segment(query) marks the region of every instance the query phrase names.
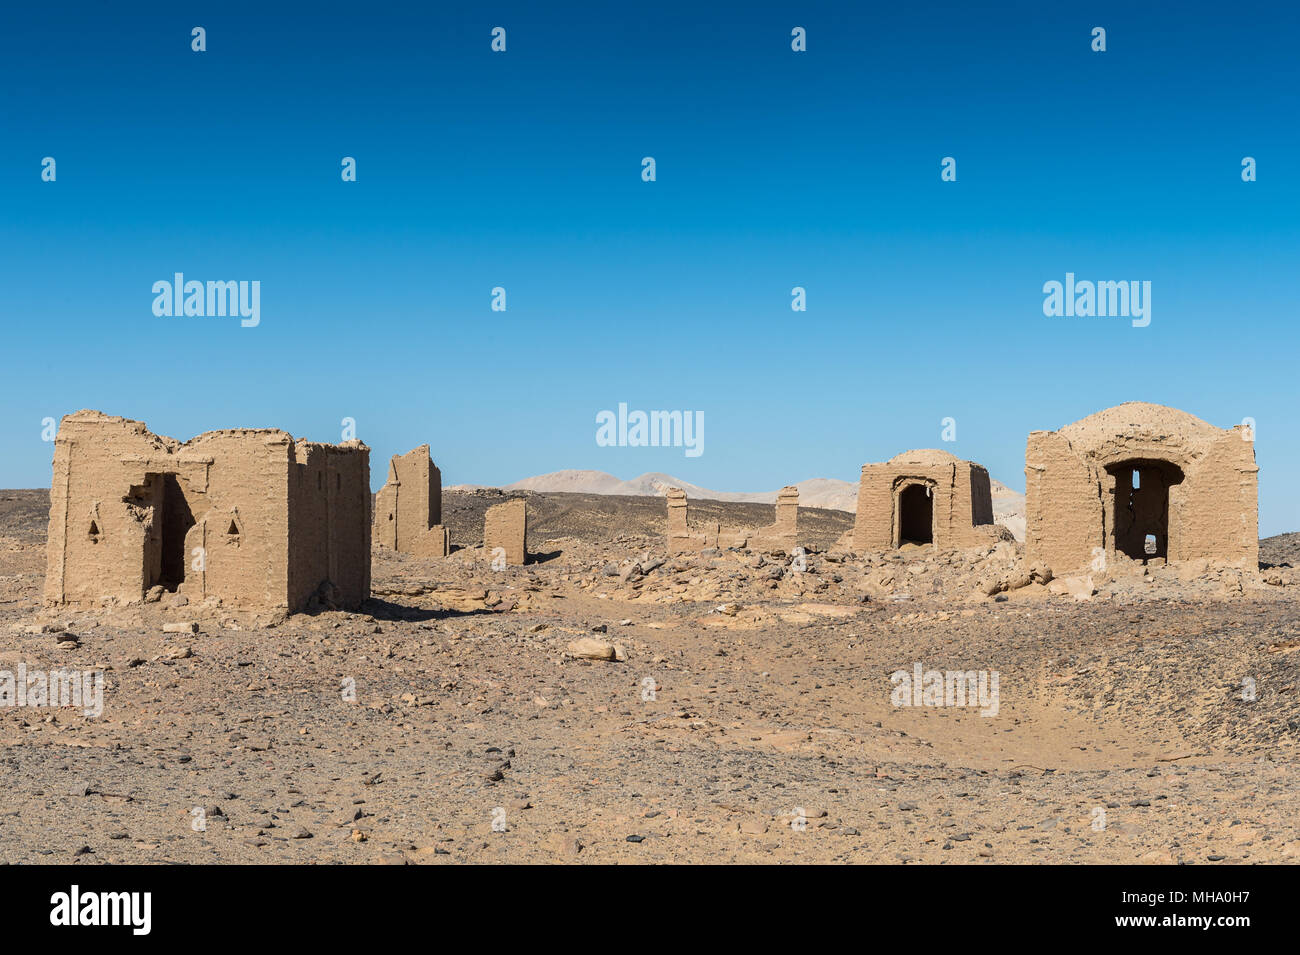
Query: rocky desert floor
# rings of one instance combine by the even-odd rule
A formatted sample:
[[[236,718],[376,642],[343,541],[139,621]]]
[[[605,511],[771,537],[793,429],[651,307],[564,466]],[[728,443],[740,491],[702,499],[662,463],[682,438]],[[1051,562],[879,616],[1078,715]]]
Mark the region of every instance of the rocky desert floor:
[[[1014,541],[951,554],[913,546],[887,555],[855,555],[836,548],[851,514],[801,509],[807,561],[735,551],[673,556],[665,553],[663,499],[527,493],[532,564],[495,572],[479,544],[484,510],[500,492],[447,492],[443,510],[458,551],[438,562],[376,554],[372,599],[359,614],[329,609],[268,620],[175,598],[79,613],[42,607],[47,499],[44,491],[0,491],[0,670],[104,669],[103,714],[89,719],[78,708],[0,707],[5,784],[0,794],[0,861],[11,863],[344,863],[355,864],[724,862],[1011,863],[1274,863],[1300,860],[1299,708],[1300,542],[1294,534],[1262,541],[1260,571],[1130,564],[1063,582],[1026,565]],[[924,669],[998,673],[997,715],[969,706],[893,706],[891,673]],[[755,526],[771,523],[771,506],[692,501],[692,518]]]

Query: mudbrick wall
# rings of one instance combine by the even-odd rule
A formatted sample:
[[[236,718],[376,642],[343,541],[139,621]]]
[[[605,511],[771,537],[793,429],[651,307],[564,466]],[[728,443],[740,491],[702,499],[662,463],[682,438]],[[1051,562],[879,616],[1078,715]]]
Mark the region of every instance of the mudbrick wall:
[[[373,536],[374,543],[398,551],[426,557],[446,557],[449,552],[449,534],[442,524],[441,507],[442,488],[440,471],[431,460],[429,447],[426,443],[402,455],[394,455],[390,461],[386,482],[375,497]]]
[[[494,551],[498,548],[503,549],[507,564],[522,565],[526,562],[526,505],[523,499],[515,499],[494,506],[488,509],[485,515],[484,544],[490,558],[495,559]]]

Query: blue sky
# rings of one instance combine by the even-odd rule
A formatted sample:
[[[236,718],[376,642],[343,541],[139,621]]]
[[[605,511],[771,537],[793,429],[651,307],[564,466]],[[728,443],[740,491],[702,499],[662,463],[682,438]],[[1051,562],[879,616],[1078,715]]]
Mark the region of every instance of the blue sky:
[[[276,426],[315,440],[338,440],[344,416],[373,449],[372,480],[381,484],[387,456],[428,440],[447,483],[503,483],[558,468],[596,468],[627,477],[658,469],[719,490],[768,490],[813,476],[855,479],[860,465],[914,447],[943,446],[1022,490],[1025,436],[1129,399],[1172,404],[1222,427],[1257,420],[1262,534],[1300,529],[1295,310],[1300,242],[1299,15],[1283,3],[903,4],[754,3],[688,4],[321,4],[310,9],[227,3],[7,5],[0,15],[0,250],[5,351],[0,388],[0,487],[48,485],[51,453],[40,422],[86,406],[138,419],[178,439],[221,426]],[[151,285],[179,271],[194,279],[261,281],[261,322],[153,315]],[[1082,279],[1151,281],[1152,320],[1044,317],[1042,285],[1070,271]],[[705,450],[597,447],[596,413],[618,406],[704,412]],[[807,28],[808,52],[790,51],[791,27]],[[341,157],[357,158],[358,181],[341,182]],[[791,312],[791,287],[807,288],[808,311]],[[206,27],[207,52],[190,51],[191,27]],[[1242,157],[1257,158],[1258,182],[1241,182]],[[492,27],[507,28],[507,52],[490,51]],[[940,181],[942,157],[957,158],[957,182]],[[941,443],[941,418],[957,419],[957,442]],[[641,157],[656,157],[657,182],[641,181]],[[1107,28],[1107,52],[1090,50],[1092,27]],[[42,157],[57,159],[57,181],[41,182]],[[507,311],[490,310],[493,287],[507,289]]]

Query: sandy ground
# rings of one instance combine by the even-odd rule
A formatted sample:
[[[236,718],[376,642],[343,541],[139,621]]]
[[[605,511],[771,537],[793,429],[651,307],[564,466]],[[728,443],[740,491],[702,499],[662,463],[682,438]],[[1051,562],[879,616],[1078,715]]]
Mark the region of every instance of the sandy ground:
[[[0,707],[6,785],[0,795],[0,861],[319,863],[583,862],[1258,863],[1300,859],[1300,715],[1296,708],[1300,626],[1294,535],[1263,542],[1263,573],[1121,568],[1079,599],[1040,582],[987,596],[985,582],[1020,568],[1017,545],[941,555],[922,548],[864,558],[831,551],[853,517],[836,511],[803,513],[811,552],[801,573],[785,560],[735,552],[672,557],[663,553],[663,500],[530,493],[530,548],[537,562],[495,573],[477,545],[436,562],[377,555],[373,599],[362,613],[328,611],[275,622],[158,603],[77,613],[42,608],[46,498],[42,491],[0,491],[0,671],[104,668],[103,714],[91,719],[75,708]],[[894,706],[892,673],[924,669],[998,672],[997,715],[973,706]],[[454,542],[479,541],[483,511],[499,492],[448,492],[445,511]],[[692,518],[768,524],[770,506],[692,501]],[[580,638],[616,644],[623,661],[576,660],[567,650]],[[198,633],[163,633],[163,624],[193,622]]]

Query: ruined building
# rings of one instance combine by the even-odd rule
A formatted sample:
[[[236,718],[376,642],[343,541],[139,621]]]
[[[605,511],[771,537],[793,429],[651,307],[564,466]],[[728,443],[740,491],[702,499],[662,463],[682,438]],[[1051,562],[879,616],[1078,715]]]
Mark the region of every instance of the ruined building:
[[[428,444],[424,444],[403,455],[394,455],[390,461],[386,482],[375,497],[373,535],[374,543],[397,551],[425,557],[446,557],[449,553],[449,533],[441,523],[441,473],[431,460]]]
[[[725,528],[715,522],[691,529],[688,520],[688,503],[685,491],[679,488],[668,488],[666,494],[668,513],[668,549],[670,553],[697,551],[710,548],[745,548],[766,553],[790,554],[798,544],[798,488],[786,485],[779,493],[776,505],[776,519],[774,525],[754,531]]]
[[[1201,558],[1254,568],[1258,566],[1257,476],[1252,433],[1243,425],[1225,431],[1180,410],[1141,402],[1130,402],[1095,413],[1055,432],[1035,431],[1029,435],[1026,454],[1026,557],[1046,564],[1056,573],[1099,567],[1117,552],[1138,560],[1161,559],[1173,561]]]
[[[185,595],[193,602],[219,597],[224,608],[298,611],[318,596],[338,606],[355,607],[370,595],[370,505],[368,448],[356,440],[333,446],[299,440],[278,429],[236,429],[207,432],[184,443],[151,433],[143,423],[89,410],[63,417],[55,442],[47,555],[46,598],[50,603],[91,606],[106,600],[136,603],[158,587]]]
[[[862,465],[853,535],[853,549],[861,554],[892,549],[907,543],[932,544],[939,549],[956,549],[989,543],[996,539],[989,474],[984,467],[940,450],[911,450],[900,454],[886,462]]]

